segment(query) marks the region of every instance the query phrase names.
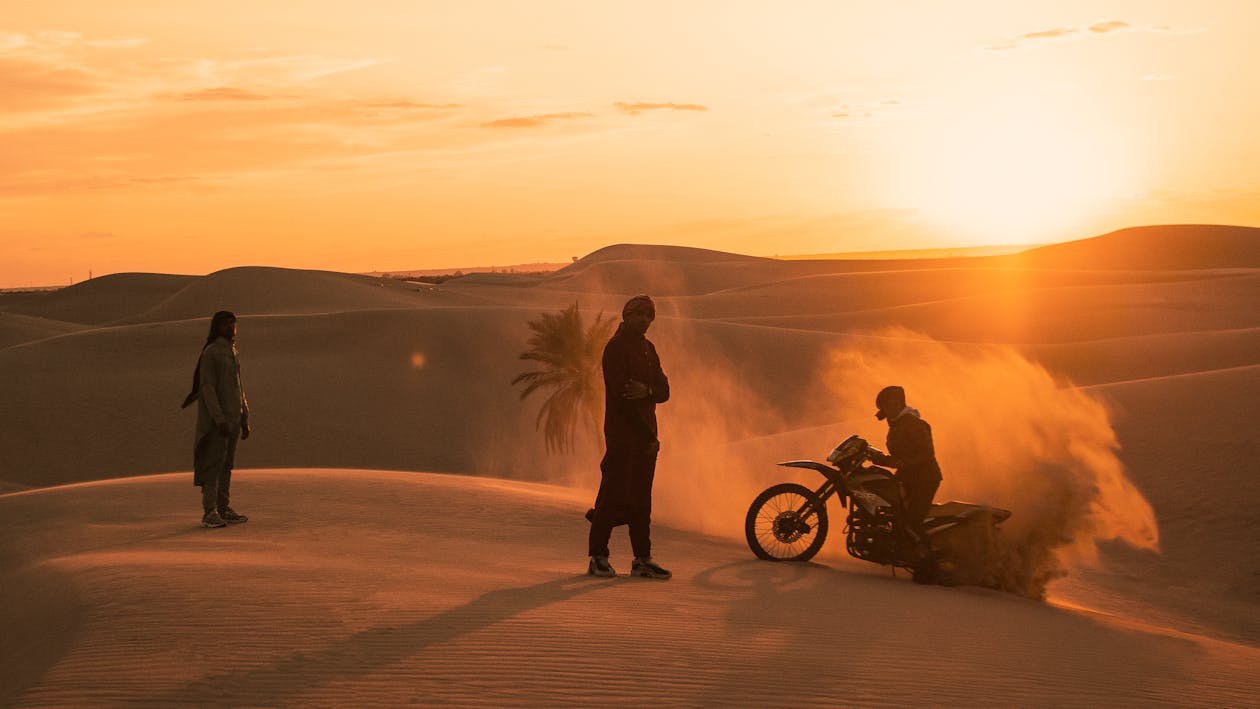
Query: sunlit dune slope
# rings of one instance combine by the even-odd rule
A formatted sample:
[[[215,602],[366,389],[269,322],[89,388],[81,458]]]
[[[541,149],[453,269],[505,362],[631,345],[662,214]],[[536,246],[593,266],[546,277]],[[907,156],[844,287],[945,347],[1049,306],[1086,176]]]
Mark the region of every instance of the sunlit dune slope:
[[[975,705],[1076,706],[1169,704],[1210,707],[1247,705],[1260,689],[1260,649],[1160,629],[1138,621],[1043,605],[996,592],[918,586],[859,565],[777,565],[752,560],[742,547],[657,527],[656,547],[676,573],[672,582],[585,577],[583,500],[555,488],[465,478],[346,470],[241,471],[235,480],[237,506],[251,515],[250,523],[212,531],[196,527],[196,499],[183,474],[61,488],[0,497],[0,591],[7,607],[26,611],[4,614],[0,704],[22,706],[331,705],[642,706],[646,686],[666,704],[728,706],[828,705],[835,706]],[[624,532],[614,537],[614,563],[624,571],[628,560]]]
[[[1042,268],[1176,270],[1232,268],[1260,268],[1260,228],[1216,225],[1159,225],[1122,229],[1102,236],[1041,247],[1018,254],[994,259],[996,265],[1027,265]]]
[[[673,296],[701,295],[729,288],[749,288],[791,279],[832,274],[949,269],[1108,271],[1179,271],[1260,268],[1260,228],[1205,225],[1168,225],[1126,229],[1096,237],[1041,247],[1010,255],[949,258],[874,259],[854,258],[816,258],[797,260],[766,259],[684,247],[626,244],[605,247],[543,279],[540,287],[579,292],[635,293],[650,284],[654,293]],[[1188,276],[1148,276],[1139,279],[1194,277]],[[1114,282],[1115,275],[1096,278]],[[1012,281],[1019,277],[1016,272],[1008,276]]]

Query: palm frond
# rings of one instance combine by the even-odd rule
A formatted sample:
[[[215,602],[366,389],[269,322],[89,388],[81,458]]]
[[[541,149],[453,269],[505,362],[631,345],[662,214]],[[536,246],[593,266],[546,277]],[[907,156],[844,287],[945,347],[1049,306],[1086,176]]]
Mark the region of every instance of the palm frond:
[[[538,363],[543,368],[518,374],[512,381],[512,385],[524,385],[520,396],[521,400],[542,389],[551,392],[540,406],[536,421],[536,428],[542,430],[547,452],[568,452],[574,450],[578,428],[584,429],[597,440],[601,423],[602,371],[601,367],[602,351],[618,321],[599,313],[588,327],[584,322],[577,302],[558,312],[545,312],[525,324],[532,333],[527,341],[528,350],[519,354],[519,359]]]

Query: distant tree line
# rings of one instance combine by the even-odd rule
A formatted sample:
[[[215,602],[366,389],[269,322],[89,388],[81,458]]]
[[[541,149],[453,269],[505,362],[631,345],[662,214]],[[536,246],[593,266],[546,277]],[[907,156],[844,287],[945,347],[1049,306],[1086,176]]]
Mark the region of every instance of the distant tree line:
[[[396,274],[385,274],[389,278],[402,281],[420,282],[430,284],[440,284],[470,274],[458,270],[452,273],[428,275],[412,275],[404,273]],[[504,269],[489,271],[475,271],[470,273],[485,273],[508,274],[528,276],[544,276],[555,272],[550,270],[538,271],[518,271],[514,269]]]

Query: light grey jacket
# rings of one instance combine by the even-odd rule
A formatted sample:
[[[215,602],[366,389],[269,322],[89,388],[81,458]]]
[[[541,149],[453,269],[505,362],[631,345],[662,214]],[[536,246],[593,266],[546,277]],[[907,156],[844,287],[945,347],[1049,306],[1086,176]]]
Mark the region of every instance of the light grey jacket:
[[[235,435],[239,435],[242,415],[248,415],[248,404],[241,381],[239,361],[235,345],[221,336],[203,350],[198,364],[200,389],[196,437],[197,442],[221,424],[227,423]]]

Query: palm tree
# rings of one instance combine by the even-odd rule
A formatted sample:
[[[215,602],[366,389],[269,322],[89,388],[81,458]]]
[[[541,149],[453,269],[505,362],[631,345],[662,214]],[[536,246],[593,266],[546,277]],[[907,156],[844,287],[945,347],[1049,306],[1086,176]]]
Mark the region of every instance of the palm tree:
[[[512,385],[525,384],[519,399],[524,399],[539,389],[549,390],[550,394],[542,404],[536,420],[536,427],[543,430],[548,453],[573,451],[580,419],[589,423],[588,430],[598,439],[602,382],[601,362],[603,349],[617,323],[613,318],[605,319],[602,311],[588,328],[584,324],[577,302],[558,313],[541,313],[539,318],[526,323],[533,332],[528,341],[529,349],[519,355],[520,359],[542,363],[542,369],[522,373],[512,380]]]

